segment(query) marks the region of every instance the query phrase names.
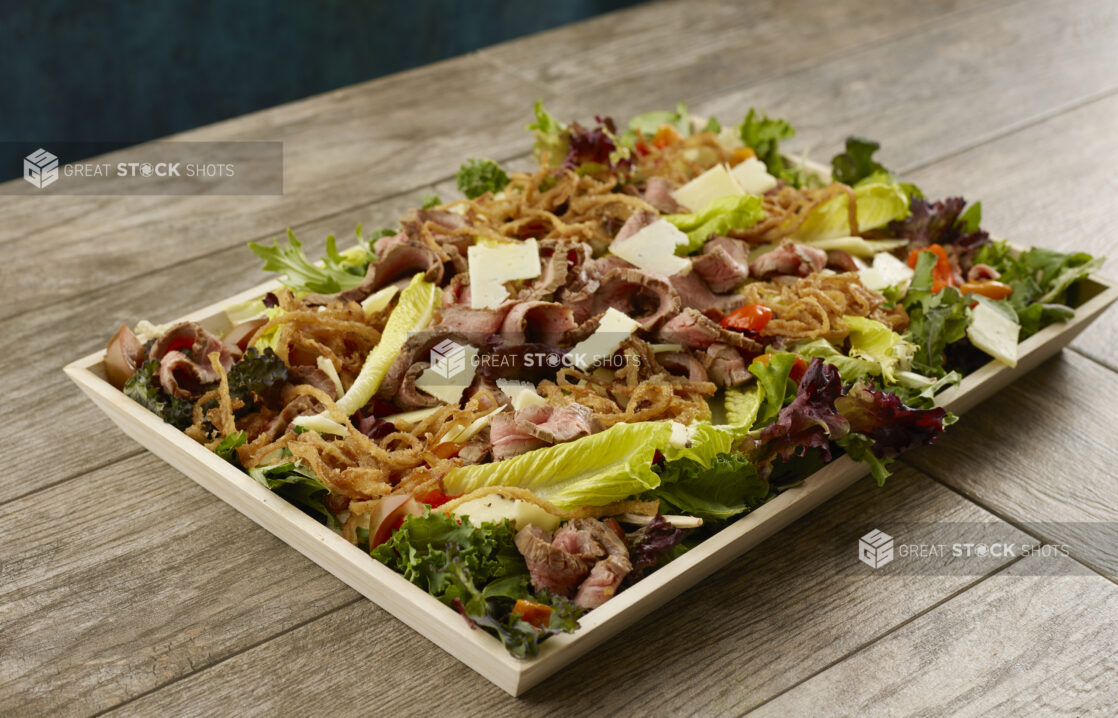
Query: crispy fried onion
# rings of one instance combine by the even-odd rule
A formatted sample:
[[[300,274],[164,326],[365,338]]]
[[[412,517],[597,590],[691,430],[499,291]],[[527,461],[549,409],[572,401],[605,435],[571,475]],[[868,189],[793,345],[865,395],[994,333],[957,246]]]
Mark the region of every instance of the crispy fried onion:
[[[545,166],[533,173],[514,172],[500,196],[487,193],[474,200],[462,200],[446,205],[464,213],[470,220],[470,226],[457,229],[452,233],[503,240],[541,237],[574,239],[587,242],[599,249],[607,246],[617,228],[633,213],[640,210],[656,212],[653,207],[638,197],[614,191],[618,183],[617,178],[600,179],[590,176],[581,176],[569,169],[552,169]]]
[[[794,234],[802,225],[812,210],[836,196],[844,193],[848,198],[848,219],[852,236],[858,233],[855,195],[852,188],[840,183],[833,183],[825,187],[817,188],[797,188],[787,185],[765,195],[762,204],[765,216],[762,220],[747,229],[731,230],[729,234],[753,244],[775,243]]]
[[[731,154],[719,141],[716,134],[709,132],[699,132],[663,147],[657,147],[651,143],[646,143],[647,153],[638,155],[635,160],[635,173],[640,178],[658,176],[668,180],[677,186],[685,183],[715,165],[729,160]]]
[[[685,424],[710,417],[710,409],[705,397],[715,394],[716,386],[709,382],[694,382],[667,372],[657,361],[650,345],[635,336],[621,346],[625,365],[615,370],[599,369],[589,373],[567,366],[558,372],[555,381],[542,381],[537,391],[555,406],[578,403],[590,408],[595,419],[605,428],[621,422],[672,420]]]
[[[867,317],[881,322],[895,331],[902,331],[907,327],[908,317],[903,308],[898,305],[891,310],[884,310],[885,299],[882,295],[865,287],[855,272],[838,274],[815,273],[789,284],[782,282],[758,282],[747,285],[742,291],[748,303],[761,304],[773,310],[773,317],[761,332],[762,335],[796,340],[822,337],[832,341],[840,341],[848,335],[850,326],[841,318],[846,315]]]
[[[378,342],[389,312],[382,312],[369,316],[357,302],[335,302],[325,307],[308,307],[286,290],[279,290],[275,294],[284,313],[272,319],[257,331],[256,336],[262,336],[275,329],[279,331],[275,352],[287,365],[302,364],[314,365],[314,357],[322,356],[331,361],[339,374],[344,386],[348,387],[360,371],[368,353]]]
[[[616,502],[602,506],[584,506],[574,510],[564,510],[541,498],[531,491],[520,487],[498,486],[488,486],[476,489],[460,496],[439,507],[439,511],[449,514],[465,503],[487,496],[496,495],[509,499],[525,501],[535,505],[552,515],[565,519],[611,516],[626,513],[633,513],[652,516],[659,512],[659,499],[649,501],[631,500]]]

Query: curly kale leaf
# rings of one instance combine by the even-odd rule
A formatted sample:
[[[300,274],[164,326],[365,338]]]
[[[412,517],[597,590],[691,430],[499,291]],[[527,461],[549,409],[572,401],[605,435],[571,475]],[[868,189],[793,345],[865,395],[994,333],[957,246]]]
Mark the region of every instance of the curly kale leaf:
[[[476,158],[467,160],[459,169],[456,176],[457,187],[468,199],[475,199],[488,192],[495,194],[503,190],[509,182],[509,175],[493,160]]]
[[[191,402],[166,394],[160,385],[158,376],[160,363],[157,359],[149,359],[143,363],[125,384],[123,393],[157,415],[164,421],[181,429],[189,427],[192,423],[193,406]]]

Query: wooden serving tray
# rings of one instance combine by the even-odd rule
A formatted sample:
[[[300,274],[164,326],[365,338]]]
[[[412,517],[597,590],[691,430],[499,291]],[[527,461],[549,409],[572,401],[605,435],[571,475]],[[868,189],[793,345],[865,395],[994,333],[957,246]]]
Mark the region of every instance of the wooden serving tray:
[[[68,364],[64,371],[116,425],[136,441],[514,697],[522,693],[825,501],[868,473],[868,467],[844,455],[807,478],[800,486],[787,490],[585,616],[576,633],[553,636],[543,643],[538,656],[527,661],[510,657],[498,639],[482,631],[470,629],[460,615],[222,459],[125,396],[106,381],[100,351]],[[1092,276],[1079,284],[1080,303],[1072,320],[1047,327],[1021,344],[1016,368],[990,362],[938,397],[941,405],[959,415],[1056,354],[1118,297],[1118,287]],[[265,295],[280,286],[275,280],[183,317],[179,321],[196,321],[218,335],[231,327],[223,308]]]

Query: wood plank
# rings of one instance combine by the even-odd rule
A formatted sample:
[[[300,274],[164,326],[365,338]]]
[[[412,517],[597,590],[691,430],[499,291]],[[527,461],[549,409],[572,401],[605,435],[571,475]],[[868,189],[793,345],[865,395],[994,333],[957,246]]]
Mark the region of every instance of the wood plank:
[[[143,715],[169,713],[262,712],[281,707],[288,712],[324,705],[358,705],[369,696],[370,684],[422,686],[422,690],[377,691],[377,711],[415,713],[429,707],[454,705],[457,713],[472,715],[561,714],[650,710],[656,713],[708,713],[711,706],[729,704],[744,709],[778,693],[906,619],[979,580],[977,575],[869,575],[857,569],[856,538],[879,522],[914,521],[923,529],[919,541],[948,541],[951,521],[988,521],[1012,541],[1029,539],[921,474],[905,468],[882,490],[867,479],[768,541],[520,699],[512,699],[393,620],[371,603],[359,602],[126,705],[120,713]],[[837,536],[848,548],[839,560],[830,546]],[[664,690],[668,677],[675,689]]]
[[[453,174],[464,157],[478,154],[502,157],[525,147],[524,125],[541,90],[476,56],[467,56],[177,135],[173,139],[266,139],[284,142],[285,179],[283,196],[0,197],[0,211],[5,217],[7,259],[0,271],[7,298],[0,317],[11,317],[63,296],[76,296],[107,283],[137,277],[158,267],[179,263],[256,238],[278,233],[286,226],[303,223],[424,186],[432,180]]]
[[[663,3],[643,5],[551,31],[544,36],[523,38],[480,51],[482,55],[498,60],[504,67],[563,96],[590,94],[610,99],[622,85],[640,89],[630,95],[674,102],[694,100],[697,92],[708,97],[815,64],[820,57],[832,58],[852,49],[869,46],[953,16],[967,16],[980,7],[1007,4],[945,0],[883,4],[848,2],[819,3],[808,0],[764,0],[744,6],[732,1],[707,4],[701,8],[692,3]],[[617,112],[598,103],[589,112]],[[660,109],[655,105],[645,105],[637,110]],[[665,98],[665,91],[677,93]]]
[[[0,420],[12,425],[43,428],[21,433],[19,441],[0,444],[0,460],[25,469],[0,475],[0,503],[38,488],[80,475],[84,471],[135,453],[141,448],[113,427],[61,372],[63,365],[102,346],[122,322],[133,325],[142,318],[161,323],[259,284],[267,276],[260,271],[261,261],[241,244],[215,254],[142,275],[126,285],[109,286],[86,293],[81,299],[47,305],[33,313],[2,322],[4,337],[22,350],[0,356]],[[349,246],[357,223],[372,227],[389,223],[420,200],[421,195],[433,189],[428,187],[379,203],[294,228],[312,253],[321,253],[327,233],[336,233],[342,246]],[[65,441],[66,452],[60,453],[60,441]]]
[[[951,427],[935,446],[923,448],[906,455],[903,459],[973,500],[1048,541],[1067,544],[1073,557],[1112,577],[1118,576],[1118,491],[1118,448],[1114,428],[1118,414],[1113,398],[1118,392],[1118,375],[1075,352],[1064,352],[963,417],[957,426]]]
[[[959,194],[983,202],[984,224],[1000,235],[1024,244],[1067,250],[1080,250],[1111,257],[1100,274],[1118,278],[1118,218],[1112,208],[1116,185],[1114,168],[1118,165],[1118,146],[1113,133],[1114,117],[1118,110],[1118,97],[1107,97],[961,154],[934,163],[911,174],[911,179],[933,195]],[[1072,345],[1077,349],[1118,372],[1118,310],[1111,309]]]
[[[184,133],[180,139],[269,139],[285,141],[285,194],[281,197],[0,197],[0,213],[10,217],[8,239],[14,247],[0,277],[11,296],[0,312],[6,318],[62,297],[78,296],[104,284],[127,279],[252,239],[276,235],[289,225],[299,224],[452,175],[462,160],[471,156],[507,157],[527,150],[531,140],[522,128],[529,120],[532,101],[542,96],[561,117],[607,112],[624,116],[664,102],[693,99],[694,89],[701,86],[705,96],[723,92],[727,84],[695,83],[695,77],[658,78],[666,63],[677,63],[681,46],[705,48],[689,71],[704,78],[721,71],[735,89],[790,68],[762,61],[774,46],[794,55],[798,69],[864,42],[909,31],[927,20],[949,13],[957,4],[907,1],[903,8],[867,10],[867,4],[846,0],[821,13],[800,8],[786,18],[771,5],[759,26],[750,14],[712,2],[653,5],[655,37],[634,44],[646,50],[607,73],[592,72],[597,81],[611,80],[608,92],[595,94],[593,103],[575,101],[520,76],[518,64],[489,55],[465,57]],[[566,31],[525,41],[529,45],[569,54]],[[717,33],[701,44],[689,39],[700,35],[680,32],[679,17],[696,33],[707,33],[732,17],[734,33]],[[656,78],[656,95],[634,82],[633,73]],[[673,52],[665,52],[656,45],[666,33],[676,38]],[[741,57],[718,51],[757,45],[757,49]],[[581,57],[584,65],[608,56],[597,51]],[[843,32],[832,32],[841,16]],[[51,246],[49,261],[40,250]]]
[[[1054,5],[1038,0],[1027,0],[1010,8],[982,8],[971,14],[932,25],[919,34],[887,41],[792,75],[729,92],[697,105],[698,109],[734,122],[751,105],[788,119],[797,129],[797,136],[787,143],[792,152],[809,150],[812,157],[825,162],[840,150],[845,137],[855,134],[881,141],[880,162],[898,171],[921,166],[1097,96],[1118,89],[1118,47],[1111,41],[1118,26],[1118,7],[1104,0],[1092,0]]]
[[[1063,576],[1032,575],[1036,564],[1045,559],[1028,557],[763,706],[750,716],[812,715],[825,705],[828,716],[896,715],[941,715],[964,716],[1007,715],[1111,715],[1118,702],[1118,657],[1113,648],[1118,639],[1118,587],[1096,575],[1077,575],[1074,566]]]
[[[83,476],[79,487],[65,484],[4,506],[0,535],[6,553],[0,569],[0,715],[87,714],[102,710],[358,599],[358,595],[274,537],[154,457],[145,453]]]

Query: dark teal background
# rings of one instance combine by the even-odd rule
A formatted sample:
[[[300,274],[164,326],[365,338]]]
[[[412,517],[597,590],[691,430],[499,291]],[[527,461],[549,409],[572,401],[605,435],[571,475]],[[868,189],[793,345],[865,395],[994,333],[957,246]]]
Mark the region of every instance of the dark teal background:
[[[80,157],[62,158],[67,163],[105,149],[92,143],[107,142],[125,146],[453,56],[634,3],[638,0],[568,0],[540,3],[493,0],[386,2],[382,0],[237,0],[81,2],[77,0],[0,0],[0,141],[89,142],[89,150]],[[21,176],[22,159],[12,145],[0,151],[0,180]]]

